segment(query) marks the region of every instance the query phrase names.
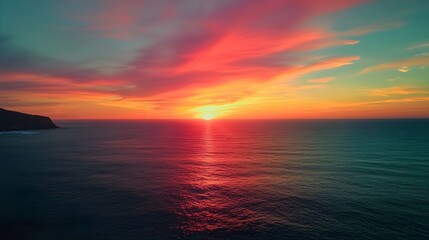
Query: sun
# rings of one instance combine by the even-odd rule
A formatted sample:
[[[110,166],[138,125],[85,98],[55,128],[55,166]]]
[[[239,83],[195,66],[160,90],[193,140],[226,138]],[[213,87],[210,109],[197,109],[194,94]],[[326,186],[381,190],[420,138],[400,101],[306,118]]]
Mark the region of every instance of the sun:
[[[212,120],[214,118],[214,114],[212,113],[204,113],[201,115],[202,119],[203,119],[207,121]]]
[[[199,107],[194,110],[194,111],[198,113],[195,116],[195,118],[203,119],[207,121],[212,120],[215,118],[217,118],[223,115],[223,106],[216,106],[210,105],[208,106],[203,106]]]

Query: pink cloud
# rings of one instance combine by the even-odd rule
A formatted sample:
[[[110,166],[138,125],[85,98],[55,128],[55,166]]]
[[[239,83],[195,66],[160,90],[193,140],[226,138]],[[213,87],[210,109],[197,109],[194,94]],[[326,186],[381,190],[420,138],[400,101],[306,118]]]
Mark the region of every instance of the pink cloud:
[[[141,88],[141,94],[153,94],[196,85],[202,85],[211,86],[239,79],[256,78],[260,81],[269,81],[276,73],[292,68],[306,59],[297,56],[298,53],[334,45],[356,44],[356,42],[336,38],[334,34],[322,28],[310,27],[304,27],[305,23],[314,20],[316,17],[343,9],[357,3],[359,1],[332,1],[328,3],[320,4],[313,1],[260,1],[249,5],[245,1],[224,2],[220,1],[205,14],[199,14],[191,15],[185,22],[180,14],[176,14],[172,20],[175,27],[181,28],[178,33],[176,28],[169,32],[165,32],[168,28],[162,20],[152,20],[149,25],[159,25],[160,29],[158,37],[152,44],[141,49],[138,57],[130,63],[128,71],[119,73],[114,77],[128,79]],[[175,8],[183,11],[187,6],[176,6]]]

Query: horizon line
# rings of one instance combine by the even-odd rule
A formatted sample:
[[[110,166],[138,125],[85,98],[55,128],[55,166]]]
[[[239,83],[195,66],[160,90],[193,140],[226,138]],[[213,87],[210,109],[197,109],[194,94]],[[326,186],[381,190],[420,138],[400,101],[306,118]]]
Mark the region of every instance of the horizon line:
[[[420,120],[429,120],[429,116],[427,117],[406,117],[384,118],[220,118],[208,120],[211,121],[234,120],[413,120],[411,119]],[[123,120],[138,121],[136,120],[143,121],[151,121],[155,120],[158,121],[162,120],[163,121],[179,120],[208,121],[204,119],[194,118],[57,118],[59,119],[51,118],[55,120],[80,121],[85,120],[90,121],[105,120],[109,121],[116,120],[120,120],[125,121]]]

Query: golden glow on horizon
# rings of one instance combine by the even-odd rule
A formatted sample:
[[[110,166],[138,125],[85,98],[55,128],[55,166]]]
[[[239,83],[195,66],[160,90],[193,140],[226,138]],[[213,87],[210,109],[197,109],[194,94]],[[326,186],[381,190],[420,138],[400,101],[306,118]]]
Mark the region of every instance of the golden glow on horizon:
[[[208,121],[213,119],[214,118],[213,114],[207,113],[205,114],[203,114],[202,117],[204,120]]]
[[[211,120],[220,116],[222,112],[222,106],[203,106],[196,109],[194,110],[199,113],[195,116],[198,118],[200,118],[206,120]]]

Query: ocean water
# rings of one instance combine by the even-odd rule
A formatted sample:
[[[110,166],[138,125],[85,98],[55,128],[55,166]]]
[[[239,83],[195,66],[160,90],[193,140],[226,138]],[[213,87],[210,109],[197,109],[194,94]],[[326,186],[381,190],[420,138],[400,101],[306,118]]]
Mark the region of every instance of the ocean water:
[[[0,239],[62,239],[101,239],[334,239],[429,239],[429,120],[277,120],[149,121],[58,121],[62,129],[0,134]]]

